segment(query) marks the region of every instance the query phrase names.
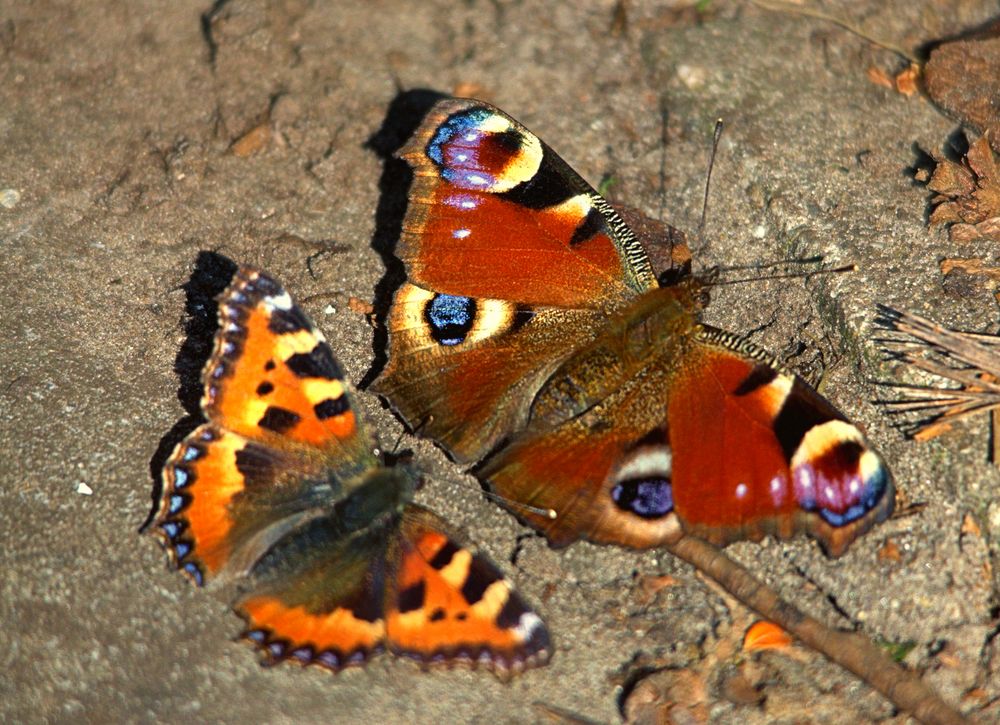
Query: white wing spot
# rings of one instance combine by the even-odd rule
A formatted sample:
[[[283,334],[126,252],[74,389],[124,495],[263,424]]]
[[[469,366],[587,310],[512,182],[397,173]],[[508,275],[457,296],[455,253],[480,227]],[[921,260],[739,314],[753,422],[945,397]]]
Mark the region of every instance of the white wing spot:
[[[515,630],[523,640],[529,640],[531,635],[536,631],[543,627],[543,623],[539,616],[532,612],[524,612],[521,616]]]
[[[292,308],[293,304],[291,297],[287,292],[283,292],[281,295],[268,297],[265,299],[265,303],[271,307],[282,310],[289,310]]]
[[[458,229],[453,232],[453,237],[459,239],[463,239],[468,237],[472,232],[468,229]]]
[[[735,494],[737,498],[742,499],[746,496],[748,492],[748,486],[742,482],[737,485],[735,490]]]

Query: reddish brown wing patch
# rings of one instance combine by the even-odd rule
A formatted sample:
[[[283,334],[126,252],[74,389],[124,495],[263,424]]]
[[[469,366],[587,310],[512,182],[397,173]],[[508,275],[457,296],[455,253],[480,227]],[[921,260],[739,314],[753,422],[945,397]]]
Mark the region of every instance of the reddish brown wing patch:
[[[414,167],[414,181],[397,254],[406,265],[411,282],[438,292],[465,297],[505,299],[531,305],[585,308],[601,308],[656,285],[653,274],[637,240],[607,203],[533,134],[497,109],[480,102],[455,99],[438,103],[400,154]]]
[[[725,345],[733,343],[725,334],[711,332],[706,339],[710,344],[696,346],[683,362],[670,393],[668,416],[673,462],[673,490],[675,510],[686,529],[719,545],[743,538],[758,539],[767,534],[785,537],[804,531],[817,538],[831,555],[841,555],[852,540],[892,512],[893,488],[887,468],[857,428],[803,382]]]
[[[512,512],[543,533],[553,546],[562,547],[580,539],[641,548],[657,546],[678,537],[680,530],[670,499],[669,462],[661,463],[663,446],[651,441],[643,442],[643,430],[616,425],[599,431],[590,428],[594,415],[572,421],[554,430],[520,438],[490,461],[480,473],[501,496],[537,510],[512,505]],[[640,498],[639,484],[644,486],[642,493],[650,503],[640,516],[628,508],[631,501]],[[630,482],[640,482],[630,491]],[[547,511],[555,512],[555,517],[546,516]]]

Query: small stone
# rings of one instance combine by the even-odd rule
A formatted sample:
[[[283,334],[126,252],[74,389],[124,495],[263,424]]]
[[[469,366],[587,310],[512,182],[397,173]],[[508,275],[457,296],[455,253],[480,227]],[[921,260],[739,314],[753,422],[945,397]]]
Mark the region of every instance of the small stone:
[[[88,496],[93,494],[93,489],[89,485],[84,482],[80,482],[77,484],[76,491],[77,493]]]
[[[21,196],[20,192],[18,190],[11,188],[0,190],[0,205],[7,209],[12,209],[19,203]]]

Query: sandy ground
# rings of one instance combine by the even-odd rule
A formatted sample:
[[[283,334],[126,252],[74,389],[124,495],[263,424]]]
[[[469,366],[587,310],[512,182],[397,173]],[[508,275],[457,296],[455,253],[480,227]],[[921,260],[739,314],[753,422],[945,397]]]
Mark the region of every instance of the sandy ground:
[[[384,190],[394,181],[376,149],[386,114],[414,99],[400,89],[475,94],[493,101],[533,129],[593,183],[611,178],[609,195],[690,231],[697,227],[707,151],[715,117],[726,119],[700,267],[823,254],[832,264],[858,262],[861,272],[824,279],[755,282],[717,289],[706,317],[811,370],[822,359],[825,393],[868,430],[894,469],[903,504],[926,503],[916,514],[891,519],[833,562],[809,542],[742,544],[728,550],[788,598],[833,625],[855,627],[882,641],[915,643],[906,664],[921,667],[949,701],[970,710],[1000,696],[1000,669],[993,643],[999,510],[992,501],[1000,476],[985,460],[986,429],[974,424],[929,445],[907,442],[872,402],[879,394],[871,381],[890,376],[870,339],[875,302],[907,308],[966,329],[994,331],[998,313],[987,292],[974,287],[950,293],[941,285],[940,258],[993,254],[989,249],[958,248],[924,226],[927,195],[905,172],[918,158],[915,145],[936,151],[957,127],[919,96],[907,98],[867,80],[870,65],[896,72],[900,59],[835,25],[713,0],[701,22],[663,2],[629,2],[625,27],[615,23],[614,3],[468,2],[309,3],[304,0],[243,0],[92,3],[0,0],[0,380],[0,720],[124,722],[179,720],[210,722],[550,722],[556,709],[585,721],[614,722],[633,684],[660,667],[697,667],[739,637],[748,618],[667,555],[580,545],[556,554],[479,494],[476,485],[429,443],[404,437],[429,475],[422,499],[462,528],[508,572],[549,623],[558,650],[550,666],[504,684],[484,672],[420,670],[388,656],[336,677],[318,669],[260,668],[250,648],[232,641],[240,626],[222,598],[194,588],[168,569],[157,542],[136,532],[151,510],[152,474],[192,417],[193,370],[174,363],[203,311],[190,283],[201,251],[264,267],[283,280],[316,319],[355,381],[363,380],[374,360],[372,327],[347,301],[369,301],[385,269],[377,248]],[[808,652],[759,657],[765,705],[737,705],[718,688],[719,672],[740,662],[729,656],[707,675],[709,713],[715,722],[860,722],[892,718],[890,705],[857,680]],[[993,2],[896,1],[824,4],[881,38],[909,48],[987,19]],[[393,442],[403,429],[372,395],[363,402],[383,440]],[[272,132],[255,155],[234,154],[231,144],[265,121]],[[646,584],[662,574],[677,580],[653,593]],[[878,557],[890,541],[900,555]],[[961,526],[968,514],[981,531]]]

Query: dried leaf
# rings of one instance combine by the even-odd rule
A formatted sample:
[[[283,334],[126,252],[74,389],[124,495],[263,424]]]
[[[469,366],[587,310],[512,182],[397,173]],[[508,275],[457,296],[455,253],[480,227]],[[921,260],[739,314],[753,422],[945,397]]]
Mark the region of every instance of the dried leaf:
[[[259,152],[265,148],[271,140],[272,136],[270,121],[266,121],[248,131],[233,143],[229,150],[236,156],[242,158],[247,158]]]
[[[935,156],[936,166],[926,186],[936,194],[931,201],[933,208],[930,218],[930,226],[943,224],[952,225],[948,232],[952,241],[961,242],[985,237],[1000,243],[1000,167],[985,135],[971,145],[965,157],[959,162]]]
[[[981,530],[978,524],[970,513],[966,513],[963,519],[963,522],[960,531],[962,535],[972,535],[977,537],[981,537]]]
[[[994,37],[1000,30],[1000,25],[996,24],[979,35],[987,37],[969,38],[943,43],[932,50],[924,69],[924,86],[930,99],[946,112],[990,138],[994,147],[1000,152],[1000,108],[995,101],[1000,95],[1000,38]]]
[[[793,641],[790,635],[780,627],[768,621],[761,620],[754,623],[747,631],[744,637],[743,648],[745,652],[754,652],[766,650],[781,650],[790,647]]]
[[[374,312],[374,308],[371,303],[369,303],[354,296],[351,296],[348,300],[347,304],[349,309],[354,312],[365,316],[370,315]]]
[[[660,590],[674,586],[678,584],[678,580],[670,575],[644,575],[639,578],[638,585],[638,597],[642,603],[647,603],[652,601]]]
[[[896,75],[895,79],[895,89],[900,93],[908,97],[915,95],[918,90],[918,80],[920,76],[920,66],[912,62],[908,67]]]
[[[899,548],[891,539],[887,539],[877,553],[877,558],[881,561],[901,562],[902,557]]]

